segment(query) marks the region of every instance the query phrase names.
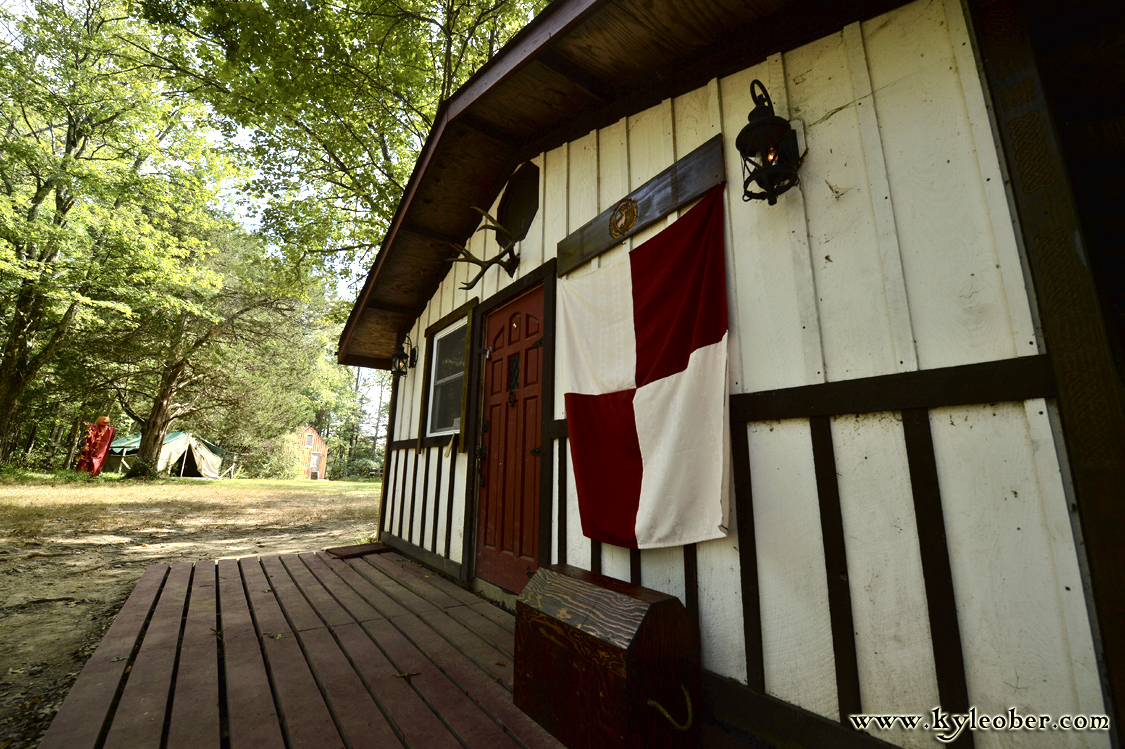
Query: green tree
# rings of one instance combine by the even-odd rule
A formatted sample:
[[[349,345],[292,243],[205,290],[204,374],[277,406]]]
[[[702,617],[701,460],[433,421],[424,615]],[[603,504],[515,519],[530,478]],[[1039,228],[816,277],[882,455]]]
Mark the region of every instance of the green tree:
[[[0,308],[0,460],[8,449],[13,419],[28,388],[69,338],[98,327],[105,312],[128,313],[135,307],[163,303],[169,294],[200,282],[190,262],[194,242],[171,231],[178,220],[205,221],[204,209],[231,168],[227,157],[209,141],[208,111],[162,81],[157,70],[121,53],[153,44],[147,25],[127,19],[123,0],[35,0],[23,18],[0,12],[0,298],[6,300]]]
[[[141,0],[146,17],[172,31],[158,45],[137,50],[142,59],[160,58],[168,74],[249,133],[258,172],[247,195],[261,210],[261,230],[276,245],[302,262],[346,271],[378,249],[439,105],[545,4],[546,0],[340,0],[330,3],[295,0],[268,3],[237,0]]]
[[[289,390],[295,393],[307,369],[291,356],[277,356],[300,337],[302,301],[308,290],[301,278],[288,274],[257,240],[230,224],[210,232],[210,238],[200,243],[192,262],[198,278],[209,279],[166,299],[165,304],[147,306],[120,317],[98,334],[101,367],[127,415],[139,426],[142,436],[137,458],[155,465],[168,428],[175,421],[210,410],[222,410],[230,418],[246,418],[248,424],[261,423],[260,413],[276,420],[279,410],[289,415],[281,420],[293,424],[293,416],[302,412],[269,395],[285,392],[286,362],[298,380]],[[200,227],[180,227],[186,231]]]

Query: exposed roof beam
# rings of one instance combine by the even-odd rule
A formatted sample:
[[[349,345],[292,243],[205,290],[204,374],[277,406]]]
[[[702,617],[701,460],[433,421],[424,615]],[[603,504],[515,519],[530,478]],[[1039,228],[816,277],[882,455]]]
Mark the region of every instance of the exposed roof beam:
[[[617,98],[618,93],[613,87],[583,68],[573,63],[552,50],[546,50],[537,57],[537,61],[602,103],[607,103]]]
[[[366,309],[381,311],[409,316],[413,319],[415,315],[415,308],[378,301],[369,301],[366,306]]]
[[[482,135],[502,145],[512,148],[516,148],[521,144],[522,139],[502,127],[484,121],[470,114],[462,114],[454,122]]]
[[[399,232],[408,233],[429,241],[457,246],[463,244],[453,237],[418,226],[408,224],[404,224],[399,227]]]

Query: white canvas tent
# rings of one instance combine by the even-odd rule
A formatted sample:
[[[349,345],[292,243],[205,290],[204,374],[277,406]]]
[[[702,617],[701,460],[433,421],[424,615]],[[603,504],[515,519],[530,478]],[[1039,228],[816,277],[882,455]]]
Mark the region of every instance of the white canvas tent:
[[[170,471],[171,475],[215,479],[219,478],[221,464],[225,451],[213,444],[190,432],[177,431],[166,434],[156,468],[158,472]],[[132,459],[137,453],[141,438],[137,435],[115,440],[111,445],[110,455],[107,460],[106,470],[120,472],[128,469]]]

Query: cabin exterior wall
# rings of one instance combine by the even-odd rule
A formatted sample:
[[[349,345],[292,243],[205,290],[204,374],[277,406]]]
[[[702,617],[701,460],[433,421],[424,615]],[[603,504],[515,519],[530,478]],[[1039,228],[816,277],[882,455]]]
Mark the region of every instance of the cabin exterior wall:
[[[493,268],[471,292],[459,288],[477,269],[456,263],[409,334],[423,354],[427,328],[474,298],[483,302],[554,258],[557,242],[713,136],[722,133],[727,173],[726,221],[731,393],[741,394],[1045,354],[969,30],[959,0],[919,0],[613,123],[538,157],[540,205],[513,278]],[[890,411],[830,417],[826,437],[809,418],[746,423],[744,447],[753,499],[753,539],[761,626],[760,673],[767,694],[833,720],[840,719],[841,696],[818,483],[817,439],[828,445],[836,471],[861,702],[865,712],[922,713],[941,703],[919,538],[932,531],[916,519],[903,413]],[[1060,459],[1066,453],[1044,398],[935,409],[928,412],[969,702],[983,712],[1106,713]],[[551,560],[630,580],[639,557],[639,583],[672,594],[698,609],[704,669],[752,685],[748,657],[739,534],[685,548],[628,551],[583,538],[565,438],[553,441]],[[475,463],[453,439],[424,437],[422,421],[422,359],[399,383],[387,467],[384,530],[455,573],[467,571],[466,503],[473,503]],[[750,82],[763,80],[780,115],[793,120],[805,158],[800,185],[771,206],[742,202],[736,138],[751,107]],[[1107,733],[977,733],[978,746],[1078,746],[1110,746]],[[615,262],[676,218],[677,213],[572,272],[577,276]],[[494,257],[499,250],[491,234],[477,233],[468,245],[476,257]],[[908,748],[931,743],[928,731],[879,734]],[[562,392],[555,392],[554,418],[564,420]]]
[[[328,448],[326,441],[322,438],[314,427],[307,426],[296,435],[300,460],[300,469],[302,478],[312,478],[313,469],[312,464],[312,457],[315,453],[318,457],[318,464],[316,470],[318,480],[326,479]],[[312,437],[311,445],[309,439],[310,435]]]

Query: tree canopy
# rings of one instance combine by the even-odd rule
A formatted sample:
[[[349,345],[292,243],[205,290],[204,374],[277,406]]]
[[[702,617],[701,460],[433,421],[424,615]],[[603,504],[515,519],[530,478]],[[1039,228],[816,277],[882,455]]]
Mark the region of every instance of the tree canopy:
[[[155,45],[137,51],[160,62],[165,74],[248,133],[256,171],[246,196],[261,208],[261,233],[296,259],[345,273],[366,265],[379,246],[440,104],[546,4],[546,0],[357,0],[263,3],[226,0],[141,0],[145,16],[167,31]]]
[[[377,250],[440,104],[541,8],[547,0],[30,0],[19,14],[0,10],[0,420],[0,461],[69,465],[81,422],[106,411],[130,420],[142,433],[145,454],[154,454],[171,424],[202,428],[239,449],[249,450],[303,424],[315,424],[349,467],[365,459],[375,466],[384,391],[368,400],[362,375],[335,365],[330,349],[351,302],[342,286],[359,275]],[[367,374],[367,384],[387,385],[385,374]]]

